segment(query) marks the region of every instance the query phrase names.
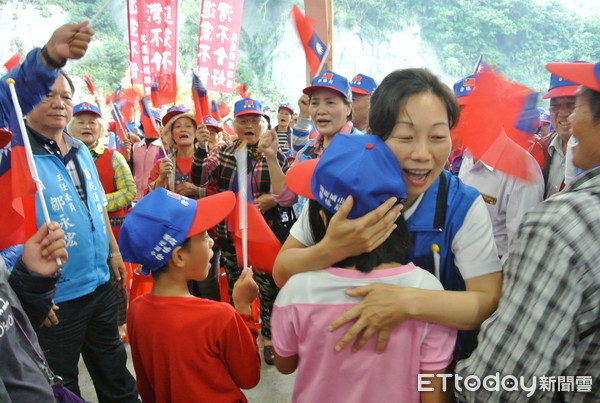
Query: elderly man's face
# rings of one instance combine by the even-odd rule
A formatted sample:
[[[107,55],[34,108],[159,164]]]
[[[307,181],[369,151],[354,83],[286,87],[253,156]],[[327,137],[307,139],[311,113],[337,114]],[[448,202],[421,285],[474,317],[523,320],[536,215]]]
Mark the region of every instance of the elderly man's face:
[[[234,118],[234,129],[239,139],[247,141],[247,144],[251,146],[257,144],[267,125],[262,124],[262,117],[258,114],[245,114]]]
[[[45,136],[46,132],[55,132],[59,130],[63,130],[71,119],[73,108],[73,95],[67,79],[63,75],[59,75],[54,84],[50,92],[27,116],[28,125]]]
[[[576,101],[576,97],[558,97],[550,99],[550,112],[552,125],[554,129],[561,137],[564,143],[570,138],[570,131],[571,125],[569,121],[569,116],[575,108]]]

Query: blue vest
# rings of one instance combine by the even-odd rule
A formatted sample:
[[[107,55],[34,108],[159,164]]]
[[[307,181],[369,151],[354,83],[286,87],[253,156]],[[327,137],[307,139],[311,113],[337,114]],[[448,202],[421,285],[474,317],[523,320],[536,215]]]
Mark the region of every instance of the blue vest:
[[[414,262],[415,265],[427,270],[438,277],[445,290],[460,291],[465,291],[465,284],[461,274],[454,261],[454,255],[452,251],[452,242],[458,231],[462,226],[467,213],[480,193],[472,187],[466,185],[445,169],[438,178],[424,194],[420,203],[416,210],[407,221],[413,245],[412,251],[403,263]],[[456,360],[468,357],[476,345],[477,331],[459,331],[455,356]],[[432,249],[432,244],[437,244],[440,250],[439,274],[436,275]]]
[[[48,154],[38,154],[34,155],[39,176],[45,187],[44,197],[51,220],[58,222],[65,233],[69,257],[62,269],[62,275],[57,286],[55,302],[58,303],[71,300],[91,293],[100,285],[107,282],[110,276],[107,261],[109,250],[109,241],[103,209],[103,192],[93,160],[87,148],[82,144],[74,158],[81,168],[82,184],[85,188],[87,197],[87,206],[83,203],[65,166],[56,156]],[[38,227],[43,224],[44,218],[41,205],[36,194],[36,214]]]

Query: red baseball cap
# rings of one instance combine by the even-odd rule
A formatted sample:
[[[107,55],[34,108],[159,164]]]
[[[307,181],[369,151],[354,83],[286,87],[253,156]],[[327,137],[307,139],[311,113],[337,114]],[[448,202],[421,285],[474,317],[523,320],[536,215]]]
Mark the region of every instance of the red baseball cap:
[[[546,69],[555,75],[562,78],[595,91],[600,92],[600,62],[595,63],[581,62],[574,62],[572,63],[550,63],[546,64]]]

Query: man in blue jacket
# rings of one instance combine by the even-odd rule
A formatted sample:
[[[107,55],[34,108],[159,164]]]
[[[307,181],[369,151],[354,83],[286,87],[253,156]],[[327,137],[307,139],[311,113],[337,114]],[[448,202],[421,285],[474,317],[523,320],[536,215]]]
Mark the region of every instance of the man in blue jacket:
[[[134,379],[126,367],[126,351],[120,340],[117,325],[117,294],[114,283],[110,281],[112,268],[113,279],[122,286],[124,280],[125,270],[118,246],[110,227],[106,206],[106,199],[91,154],[86,146],[63,131],[72,116],[74,87],[69,77],[62,70],[47,95],[27,116],[27,130],[39,175],[45,187],[44,196],[51,219],[58,222],[65,233],[69,260],[64,266],[62,275],[57,287],[55,302],[60,308],[57,312],[59,323],[54,326],[37,329],[39,341],[54,372],[63,378],[65,387],[80,395],[77,364],[81,353],[94,383],[98,400],[102,402],[138,402]],[[39,225],[43,216],[38,198],[37,203],[37,216]]]

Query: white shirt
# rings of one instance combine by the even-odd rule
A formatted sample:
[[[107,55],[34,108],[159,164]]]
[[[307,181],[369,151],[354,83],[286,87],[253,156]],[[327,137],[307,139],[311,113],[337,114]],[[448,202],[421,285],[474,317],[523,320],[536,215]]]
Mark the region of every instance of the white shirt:
[[[561,187],[565,179],[565,155],[562,150],[562,139],[557,132],[548,147],[548,157],[550,160],[550,164],[548,172],[548,176],[544,198],[545,200],[552,195],[558,193],[561,189]]]
[[[528,158],[529,171],[534,175],[534,182],[528,182],[515,178],[480,161],[475,162],[470,154],[465,152],[458,176],[464,183],[476,189],[481,193],[484,200],[492,222],[495,243],[500,256],[506,255],[510,241],[516,232],[526,212],[543,200],[544,192],[544,184],[542,172],[534,158],[529,154],[525,154]]]
[[[468,211],[466,215],[462,226],[457,232],[452,242],[452,251],[455,257],[455,263],[464,280],[501,271],[502,269],[494,239],[490,217],[482,198],[478,197]],[[290,235],[305,246],[311,246],[315,244],[310,227],[308,212],[309,208],[304,208],[290,231]],[[406,209],[403,213],[406,220],[412,215],[422,200],[422,194],[410,208]]]

